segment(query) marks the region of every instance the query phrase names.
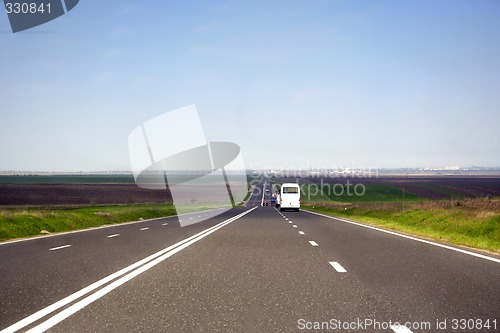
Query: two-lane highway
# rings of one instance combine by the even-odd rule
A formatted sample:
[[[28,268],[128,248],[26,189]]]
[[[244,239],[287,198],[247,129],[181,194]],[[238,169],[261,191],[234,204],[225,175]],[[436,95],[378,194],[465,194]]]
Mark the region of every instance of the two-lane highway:
[[[291,331],[370,332],[499,332],[500,264],[497,258],[487,259],[308,212],[280,212],[273,207],[262,207],[261,202],[266,196],[265,188],[271,190],[270,182],[265,177],[248,200],[247,207],[235,209],[203,222],[181,228],[175,218],[160,219],[4,245],[0,246],[1,270],[0,329],[15,325],[25,318],[32,318],[31,322],[19,330],[66,332],[186,332],[205,331],[228,332],[287,332]],[[81,290],[103,280],[107,280],[87,293]],[[57,308],[57,302],[73,296],[66,305]]]

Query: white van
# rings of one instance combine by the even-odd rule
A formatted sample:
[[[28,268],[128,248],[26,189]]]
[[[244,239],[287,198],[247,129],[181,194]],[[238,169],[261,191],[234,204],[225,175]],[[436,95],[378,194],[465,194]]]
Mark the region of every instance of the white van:
[[[300,186],[296,183],[285,183],[281,185],[280,198],[280,211],[287,209],[293,209],[299,212],[300,208]]]

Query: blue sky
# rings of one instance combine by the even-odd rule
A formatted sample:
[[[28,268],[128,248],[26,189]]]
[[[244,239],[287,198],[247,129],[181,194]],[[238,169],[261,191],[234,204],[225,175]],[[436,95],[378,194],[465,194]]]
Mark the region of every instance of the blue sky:
[[[196,103],[208,141],[231,141],[240,145],[248,167],[339,167],[381,167],[500,166],[500,0],[383,1],[103,1],[81,0],[78,6],[61,18],[24,32],[12,34],[5,12],[0,13],[0,108],[2,128],[0,132],[0,170],[65,171],[130,170],[127,137],[137,125],[165,112]]]

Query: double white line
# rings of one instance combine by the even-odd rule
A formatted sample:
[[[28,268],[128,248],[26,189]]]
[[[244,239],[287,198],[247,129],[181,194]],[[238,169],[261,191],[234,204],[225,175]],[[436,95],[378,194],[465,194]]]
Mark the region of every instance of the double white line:
[[[108,276],[53,304],[25,318],[1,331],[0,333],[8,333],[15,332],[39,320],[57,310],[65,306],[103,286],[106,286],[89,295],[31,329],[27,332],[44,332],[103,296],[137,276],[153,267],[178,252],[216,231],[256,209],[258,207],[254,207],[216,225],[190,237],[168,247],[129,266]]]

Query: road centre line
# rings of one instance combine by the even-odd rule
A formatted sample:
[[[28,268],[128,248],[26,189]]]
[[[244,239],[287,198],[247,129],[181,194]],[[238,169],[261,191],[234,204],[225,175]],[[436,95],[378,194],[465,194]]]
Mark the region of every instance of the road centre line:
[[[42,332],[48,329],[114,289],[166,259],[176,253],[214,232],[240,218],[257,208],[256,206],[241,213],[218,224],[200,232],[166,248],[120,270],[94,283],[27,317],[1,331],[1,333],[13,333],[27,326],[95,290],[107,284],[107,286],[88,296],[55,315],[46,321],[35,327],[30,330],[32,332]],[[116,280],[109,284],[112,280]]]
[[[297,228],[297,225],[292,225],[292,227]]]
[[[48,249],[50,250],[48,251],[54,251],[66,248],[71,247],[71,245],[65,245],[61,246]]]
[[[265,187],[267,183],[264,183],[263,186],[261,204],[261,206],[263,206],[265,193]]]
[[[144,227],[146,228],[141,228],[140,231],[144,231],[149,229],[149,227]]]
[[[316,247],[319,246],[315,241],[309,241],[309,242],[311,245]]]
[[[347,272],[338,262],[334,262],[332,261],[328,263],[338,272],[341,273]]]
[[[435,246],[443,248],[465,254],[473,256],[495,262],[500,264],[500,259],[465,250],[446,245],[423,239],[421,239],[411,236],[387,230],[363,224],[345,219],[322,214],[306,210],[301,210],[303,211],[312,214],[347,223],[370,229],[382,232],[396,236],[408,239]]]
[[[297,231],[300,233],[298,234],[304,235],[306,233],[302,231]]]
[[[117,237],[121,234],[111,234],[113,235],[108,235],[107,238],[112,238]]]

